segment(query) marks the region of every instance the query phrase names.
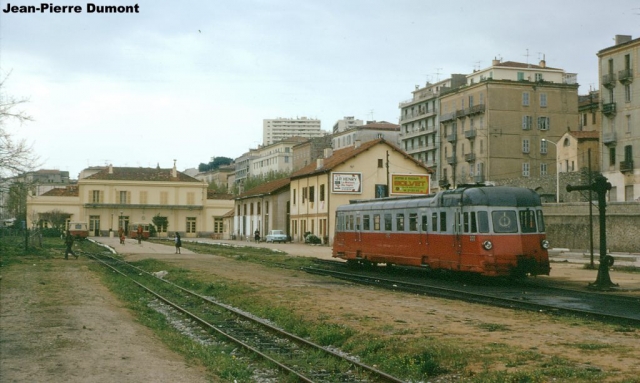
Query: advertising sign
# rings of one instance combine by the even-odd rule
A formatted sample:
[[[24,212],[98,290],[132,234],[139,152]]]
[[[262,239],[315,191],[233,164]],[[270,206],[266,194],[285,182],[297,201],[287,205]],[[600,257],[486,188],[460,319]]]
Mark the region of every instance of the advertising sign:
[[[362,194],[362,173],[335,172],[331,174],[332,179],[331,193],[356,194]]]
[[[430,190],[430,176],[427,174],[391,174],[391,194],[410,195],[414,195],[429,194]]]

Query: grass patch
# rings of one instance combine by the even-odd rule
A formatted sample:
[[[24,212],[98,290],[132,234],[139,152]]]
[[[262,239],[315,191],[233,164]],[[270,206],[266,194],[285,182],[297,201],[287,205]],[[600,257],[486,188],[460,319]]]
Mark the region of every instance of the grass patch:
[[[499,324],[493,323],[481,323],[477,325],[477,327],[483,330],[490,332],[499,332],[497,331],[503,332],[510,331],[510,329],[508,325]]]

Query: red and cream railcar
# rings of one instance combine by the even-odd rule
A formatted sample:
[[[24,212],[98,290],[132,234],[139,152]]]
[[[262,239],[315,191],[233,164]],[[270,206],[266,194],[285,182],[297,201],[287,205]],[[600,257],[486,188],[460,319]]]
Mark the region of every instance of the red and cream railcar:
[[[336,214],[336,229],[333,247],[333,257],[342,258],[354,264],[372,264],[383,263],[468,272],[489,276],[507,276],[548,275],[550,270],[543,216],[539,195],[532,190],[523,188],[482,186],[473,185],[445,191],[431,196],[391,198],[352,201],[349,205],[338,206]]]

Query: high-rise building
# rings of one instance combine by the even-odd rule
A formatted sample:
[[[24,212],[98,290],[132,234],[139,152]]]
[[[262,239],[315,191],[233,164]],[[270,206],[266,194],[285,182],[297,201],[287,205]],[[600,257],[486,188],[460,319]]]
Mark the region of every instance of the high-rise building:
[[[638,63],[640,56],[640,38],[633,39],[627,35],[615,35],[615,45],[604,49],[597,53],[599,66],[601,110],[602,114],[602,134],[601,138],[602,148],[601,171],[613,186],[609,194],[609,201],[640,201],[640,162],[638,158],[640,151],[640,83],[633,78],[640,70]]]
[[[299,118],[291,119],[286,118],[268,119],[263,119],[263,145],[270,145],[278,141],[295,136],[309,138],[320,137],[327,134],[327,133],[321,130],[321,121],[317,119],[310,119],[306,117]]]

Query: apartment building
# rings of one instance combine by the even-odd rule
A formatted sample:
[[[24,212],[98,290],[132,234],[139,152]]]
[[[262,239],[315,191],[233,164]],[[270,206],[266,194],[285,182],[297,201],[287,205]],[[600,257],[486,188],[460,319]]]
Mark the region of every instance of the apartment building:
[[[187,237],[209,236],[226,232],[223,217],[234,205],[230,195],[210,193],[207,189],[207,184],[177,171],[174,164],[173,169],[117,167],[109,166],[98,172],[78,180],[78,184],[65,188],[53,189],[39,196],[30,196],[27,200],[27,224],[31,227],[53,210],[61,211],[69,216],[70,220],[88,223],[90,235],[107,236],[121,228],[127,230],[131,224],[152,224],[154,215],[166,218],[167,226],[156,228],[160,236],[178,232]]]
[[[320,137],[327,134],[327,133],[321,130],[321,121],[317,119],[312,119],[305,117],[301,117],[299,118],[288,118],[266,119],[263,120],[263,145],[267,146],[287,138],[295,136],[309,138]]]
[[[399,146],[417,160],[423,163],[435,172],[432,181],[432,189],[436,190],[438,186],[438,181],[441,177],[440,147],[439,100],[440,95],[443,90],[449,90],[466,84],[466,75],[454,74],[448,79],[432,84],[428,82],[421,89],[417,84],[412,94],[412,98],[400,103],[400,123],[401,127],[398,139]]]
[[[333,150],[351,146],[357,141],[362,143],[382,138],[391,143],[397,146],[400,129],[399,125],[383,121],[367,121],[367,124],[359,126],[333,134],[331,141]]]
[[[591,91],[586,95],[580,95],[578,101],[579,122],[578,126],[578,130],[583,131],[596,131],[601,132],[602,124],[601,126],[602,117],[600,109],[600,91]]]
[[[578,113],[577,76],[561,69],[548,67],[543,59],[538,65],[508,61],[493,60],[492,65],[485,69],[476,71],[466,76],[466,84],[461,87],[441,92],[439,121],[441,132],[440,160],[443,165],[439,184],[444,187],[476,182],[497,181],[522,177],[533,177],[556,173],[556,148],[549,149],[548,144],[557,142],[566,131],[578,129]]]
[[[346,116],[342,119],[337,121],[334,125],[332,130],[333,134],[337,133],[354,128],[358,126],[362,126],[364,121],[357,119],[352,116]]]
[[[640,201],[640,140],[640,83],[633,78],[639,76],[640,46],[640,38],[633,39],[628,35],[615,35],[615,45],[604,49],[597,53],[601,95],[602,127],[602,153],[601,166],[602,172],[612,185],[612,189],[609,193],[609,201]]]
[[[253,157],[249,165],[249,174],[252,176],[262,176],[271,173],[284,173],[291,172],[293,168],[293,147],[301,143],[308,141],[307,137],[294,136],[282,139],[269,145],[262,146],[253,151]]]

